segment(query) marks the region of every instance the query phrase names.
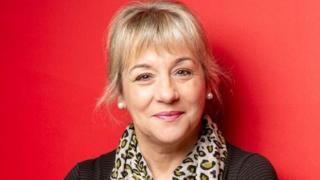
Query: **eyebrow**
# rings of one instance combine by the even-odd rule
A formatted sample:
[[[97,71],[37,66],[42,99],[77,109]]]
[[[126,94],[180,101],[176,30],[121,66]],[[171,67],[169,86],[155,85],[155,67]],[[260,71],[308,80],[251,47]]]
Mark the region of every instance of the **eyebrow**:
[[[174,63],[174,65],[180,64],[181,63],[185,61],[192,61],[193,64],[194,62],[194,60],[192,58],[188,57],[180,57],[182,58],[177,58]],[[151,68],[151,66],[147,64],[143,63],[142,64],[138,64],[132,67],[129,71],[130,74],[134,69],[141,68],[147,68],[145,69]]]
[[[180,57],[182,58],[178,58],[175,63],[175,65],[179,64],[184,61],[192,61],[190,62],[195,63],[193,59],[189,57]]]

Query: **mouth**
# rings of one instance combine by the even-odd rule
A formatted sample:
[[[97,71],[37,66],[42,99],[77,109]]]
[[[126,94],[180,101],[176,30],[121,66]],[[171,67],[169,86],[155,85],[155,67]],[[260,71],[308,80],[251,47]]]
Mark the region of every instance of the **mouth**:
[[[153,115],[153,117],[157,118],[159,120],[165,121],[169,122],[178,120],[184,113],[185,112],[179,111],[163,111],[165,112],[160,112],[156,114]]]

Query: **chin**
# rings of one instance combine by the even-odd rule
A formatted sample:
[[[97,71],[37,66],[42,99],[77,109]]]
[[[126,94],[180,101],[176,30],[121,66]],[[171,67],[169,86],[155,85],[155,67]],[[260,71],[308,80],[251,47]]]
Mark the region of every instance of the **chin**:
[[[190,132],[188,127],[184,127],[186,128],[180,128],[178,131],[177,128],[161,129],[159,129],[156,133],[158,134],[154,134],[155,137],[159,143],[164,144],[168,144],[168,145],[172,144],[176,144],[181,142],[185,140],[188,136]]]

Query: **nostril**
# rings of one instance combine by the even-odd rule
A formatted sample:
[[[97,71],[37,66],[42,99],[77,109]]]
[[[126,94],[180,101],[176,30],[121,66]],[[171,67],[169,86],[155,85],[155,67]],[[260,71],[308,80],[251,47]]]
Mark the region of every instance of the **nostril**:
[[[161,96],[160,95],[160,99],[162,102],[171,103],[172,103],[178,100],[179,98],[179,96],[177,92],[172,90],[172,91],[163,92]]]
[[[164,77],[160,80],[162,81],[158,81],[158,84],[155,90],[155,92],[157,99],[159,102],[168,103],[172,103],[176,102],[179,98],[179,93],[177,88],[174,83],[174,82],[171,81],[170,77]]]

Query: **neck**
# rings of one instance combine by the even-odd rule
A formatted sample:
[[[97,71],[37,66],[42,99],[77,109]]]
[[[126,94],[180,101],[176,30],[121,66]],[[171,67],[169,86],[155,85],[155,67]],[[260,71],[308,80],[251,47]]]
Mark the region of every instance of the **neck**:
[[[172,173],[177,166],[181,164],[181,163],[189,152],[191,152],[197,142],[201,124],[200,122],[199,125],[193,132],[187,134],[189,135],[183,139],[179,142],[172,144],[167,144],[159,143],[152,141],[147,137],[137,132],[136,134],[139,143],[139,147],[142,154],[148,165],[148,166],[152,173],[154,179],[169,179]]]

